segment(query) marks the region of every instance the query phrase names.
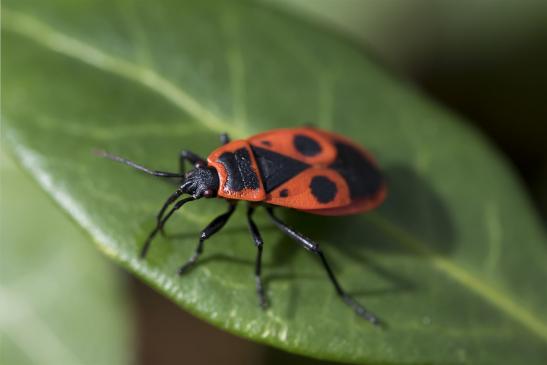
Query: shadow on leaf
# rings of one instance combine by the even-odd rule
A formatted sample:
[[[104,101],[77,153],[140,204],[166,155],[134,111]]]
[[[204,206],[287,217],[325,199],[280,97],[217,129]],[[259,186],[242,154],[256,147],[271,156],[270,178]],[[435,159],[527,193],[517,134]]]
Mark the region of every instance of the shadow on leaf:
[[[416,284],[406,277],[384,267],[376,258],[385,255],[411,255],[420,259],[420,254],[403,245],[392,235],[365,214],[340,217],[324,217],[293,211],[284,212],[284,220],[304,234],[315,240],[323,246],[327,254],[334,249],[344,256],[370,270],[391,284],[391,287],[370,289],[351,294],[358,296],[363,295],[384,295],[390,293],[416,289]],[[385,170],[390,193],[384,204],[374,213],[389,223],[390,226],[421,242],[431,250],[442,255],[448,255],[453,251],[456,235],[447,210],[441,198],[427,182],[412,170],[404,166],[394,166]],[[301,249],[288,238],[283,238],[272,249],[274,250],[273,263],[288,263],[296,252]],[[331,260],[333,268],[338,271],[340,264],[339,260]]]
[[[376,215],[393,227],[418,240],[434,252],[443,255],[449,255],[454,249],[456,234],[448,212],[441,198],[429,184],[412,170],[403,166],[393,166],[385,170],[389,192],[388,196],[383,205],[374,212],[349,216],[335,217],[326,217],[300,213],[292,211],[285,215],[287,221],[296,228],[319,242],[331,242],[332,246],[354,254],[363,250],[389,254],[417,255],[416,251],[410,250],[391,236],[386,234],[385,229],[377,225],[368,215]]]

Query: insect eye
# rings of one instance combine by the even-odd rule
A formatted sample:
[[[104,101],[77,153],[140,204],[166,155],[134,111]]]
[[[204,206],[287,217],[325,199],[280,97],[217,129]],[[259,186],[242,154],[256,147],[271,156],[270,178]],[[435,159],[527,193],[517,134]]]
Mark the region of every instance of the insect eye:
[[[199,161],[197,162],[196,162],[194,166],[199,169],[201,168],[205,168],[206,166],[206,165],[203,161]]]
[[[209,189],[208,189],[203,192],[203,197],[207,198],[211,198],[213,195],[213,190]]]

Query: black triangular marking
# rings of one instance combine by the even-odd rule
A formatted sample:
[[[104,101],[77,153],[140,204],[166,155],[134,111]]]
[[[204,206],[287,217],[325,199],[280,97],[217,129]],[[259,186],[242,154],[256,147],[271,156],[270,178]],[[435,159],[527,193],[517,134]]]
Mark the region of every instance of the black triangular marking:
[[[278,153],[262,148],[254,146],[251,146],[257,162],[258,167],[260,171],[266,192],[268,193],[295,176],[310,166],[310,165]]]

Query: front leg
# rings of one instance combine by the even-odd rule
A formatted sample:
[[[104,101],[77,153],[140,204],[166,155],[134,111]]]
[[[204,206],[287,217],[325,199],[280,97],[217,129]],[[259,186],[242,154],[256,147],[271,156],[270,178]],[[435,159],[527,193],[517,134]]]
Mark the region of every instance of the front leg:
[[[226,133],[222,133],[220,136],[220,141],[222,145],[226,145],[226,144],[230,143],[231,140],[228,134]]]
[[[150,233],[148,237],[145,242],[141,251],[141,258],[145,257],[147,253],[151,243],[153,239],[158,232],[162,230],[165,224],[175,211],[179,210],[184,204],[197,199],[193,197],[188,197],[181,200],[179,200],[169,212],[157,222],[156,226]],[[166,207],[168,206],[168,202],[173,198],[171,196],[163,206],[161,212],[165,211]]]
[[[236,203],[228,202],[228,210],[224,213],[216,217],[212,222],[208,224],[206,228],[201,232],[198,244],[193,255],[191,257],[184,265],[182,265],[178,271],[179,275],[186,273],[195,263],[203,251],[204,240],[206,240],[219,231],[226,223],[234,212],[236,207]]]
[[[202,166],[200,165],[206,166],[206,161],[194,153],[190,151],[186,150],[182,150],[179,155],[179,165],[180,177],[184,179],[185,169],[185,161],[189,161],[194,167]],[[180,194],[181,192],[177,190],[166,202],[162,208],[158,213],[156,217],[156,221],[159,226],[162,219],[166,209],[168,205],[172,203]],[[161,234],[165,236],[165,232],[162,225],[160,229]]]
[[[186,150],[182,150],[179,155],[179,165],[181,174],[185,174],[185,161],[189,161],[188,162],[195,167],[205,167],[207,164],[206,160],[202,158],[196,154],[190,151]]]

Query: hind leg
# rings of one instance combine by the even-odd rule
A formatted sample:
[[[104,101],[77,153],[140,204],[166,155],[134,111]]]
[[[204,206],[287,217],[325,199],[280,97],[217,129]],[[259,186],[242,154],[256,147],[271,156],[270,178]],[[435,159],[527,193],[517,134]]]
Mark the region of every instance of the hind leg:
[[[353,309],[357,314],[375,325],[380,325],[381,323],[379,319],[345,292],[339,283],[332,270],[324,254],[317,243],[288,226],[278,218],[275,215],[272,207],[267,207],[266,209],[270,217],[275,225],[288,236],[291,238],[307,250],[315,254],[320,258],[322,265],[326,272],[337,293],[343,301]]]

